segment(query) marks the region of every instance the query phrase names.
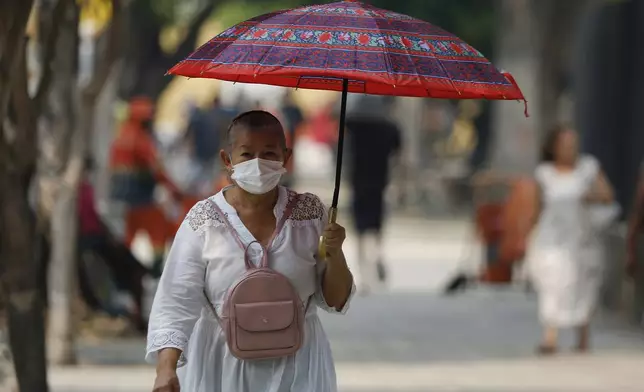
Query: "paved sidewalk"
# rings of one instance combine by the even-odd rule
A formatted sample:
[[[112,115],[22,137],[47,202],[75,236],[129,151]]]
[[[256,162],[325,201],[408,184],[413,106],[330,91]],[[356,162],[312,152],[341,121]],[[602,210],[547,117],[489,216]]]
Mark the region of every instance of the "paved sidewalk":
[[[563,333],[561,342],[562,356],[549,359],[536,358],[532,351],[540,333],[534,299],[516,291],[498,291],[482,289],[456,298],[445,298],[426,293],[390,293],[356,298],[347,316],[322,314],[321,318],[331,342],[336,362],[340,392],[422,392],[642,392],[641,372],[644,367],[644,337],[640,332],[616,327],[605,320],[599,319],[593,329],[593,353],[587,356],[576,356],[568,353],[574,339],[568,330]],[[119,341],[80,349],[81,357],[85,362],[114,364],[131,363],[131,367],[118,366],[88,367],[52,370],[51,381],[54,392],[104,392],[111,391],[138,392],[148,391],[154,377],[153,369],[142,365],[144,341]]]
[[[642,375],[644,356],[621,353],[607,353],[589,357],[572,357],[547,360],[530,359],[451,363],[392,364],[388,363],[363,364],[359,363],[340,363],[337,368],[340,392],[382,392],[389,391],[412,392],[606,392],[642,392]],[[121,367],[98,368],[85,367],[73,369],[52,369],[49,377],[53,392],[150,392],[155,373],[152,368]]]

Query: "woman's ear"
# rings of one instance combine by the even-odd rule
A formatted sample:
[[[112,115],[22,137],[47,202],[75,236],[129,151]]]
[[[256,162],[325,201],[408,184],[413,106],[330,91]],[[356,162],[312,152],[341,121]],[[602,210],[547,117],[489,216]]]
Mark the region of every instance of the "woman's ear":
[[[225,149],[221,149],[220,152],[220,157],[221,161],[224,166],[228,171],[232,170],[232,166],[233,166],[231,158],[231,156]]]
[[[285,165],[289,162],[292,157],[292,154],[293,150],[288,148],[286,148],[284,153],[284,157],[283,164]]]

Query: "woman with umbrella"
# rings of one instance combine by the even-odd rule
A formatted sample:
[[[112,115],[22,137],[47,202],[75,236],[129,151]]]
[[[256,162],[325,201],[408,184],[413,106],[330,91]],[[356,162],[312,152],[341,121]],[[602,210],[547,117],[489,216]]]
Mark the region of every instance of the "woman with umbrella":
[[[329,344],[316,315],[316,306],[305,306],[304,340],[298,351],[283,356],[262,360],[245,359],[239,352],[239,337],[257,337],[252,346],[264,340],[252,333],[273,328],[272,317],[259,311],[264,305],[253,307],[241,302],[246,321],[255,320],[243,333],[228,326],[242,319],[220,318],[223,304],[230,311],[230,301],[239,286],[238,279],[247,276],[242,260],[250,270],[260,257],[263,274],[270,267],[287,277],[302,301],[333,312],[345,312],[355,287],[343,255],[344,229],[336,223],[343,148],[346,100],[349,92],[441,98],[524,99],[518,87],[509,75],[500,72],[476,50],[453,35],[422,21],[353,1],[344,1],[275,12],[253,18],[223,32],[170,70],[170,74],[290,87],[342,91],[342,101],[335,187],[331,208],[327,211],[318,197],[309,194],[297,195],[277,185],[291,154],[284,147],[284,133],[279,121],[266,112],[252,111],[241,115],[231,124],[229,145],[220,155],[235,185],[198,204],[188,215],[175,239],[151,314],[148,341],[148,359],[157,359],[156,391],[179,391],[176,367],[184,365],[180,389],[192,392],[230,391],[311,392],[335,392],[337,388]],[[265,250],[274,228],[277,248]],[[314,239],[323,234],[316,251]],[[234,242],[246,249],[241,252]]]
[[[317,306],[332,313],[345,313],[355,287],[342,250],[345,229],[334,223],[326,224],[326,209],[318,197],[310,194],[298,195],[278,184],[290,155],[282,126],[278,120],[268,112],[256,110],[244,113],[234,119],[228,133],[228,145],[221,153],[222,162],[229,172],[233,184],[210,198],[200,202],[191,210],[177,233],[161,279],[150,316],[148,358],[158,358],[155,391],[179,391],[176,367],[184,365],[181,391],[335,391],[335,377],[329,344],[316,313]],[[242,256],[234,237],[239,238],[255,263],[263,253],[252,246],[254,242],[261,243],[264,252],[270,252],[271,267],[291,281],[303,303],[307,303],[304,327],[304,345],[292,356],[248,363],[233,356],[226,346],[226,333],[219,324],[217,313],[221,311],[229,287],[233,285],[243,269]],[[323,233],[326,237],[326,262],[315,257],[319,238]],[[203,315],[203,293],[213,305],[211,315]],[[292,199],[299,199],[289,214]],[[228,231],[225,227],[224,220],[231,223]],[[277,222],[286,219],[282,229]]]

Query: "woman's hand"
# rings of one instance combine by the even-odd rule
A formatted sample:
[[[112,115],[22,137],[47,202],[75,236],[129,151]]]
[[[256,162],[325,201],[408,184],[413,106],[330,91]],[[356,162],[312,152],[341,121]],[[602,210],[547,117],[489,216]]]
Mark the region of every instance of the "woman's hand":
[[[180,392],[180,387],[177,375],[176,370],[169,368],[157,370],[157,374],[154,385],[153,392]]]
[[[322,289],[324,297],[328,305],[339,311],[343,308],[350,295],[353,282],[353,277],[348,267],[343,253],[342,246],[346,237],[346,232],[344,228],[336,223],[329,223],[324,230],[325,243],[327,255],[326,261],[326,268],[323,280]]]
[[[325,238],[325,242],[326,250],[327,254],[332,258],[342,254],[342,247],[344,242],[346,238],[346,232],[345,228],[336,223],[329,223],[326,227],[323,234]]]
[[[176,371],[177,364],[181,354],[180,350],[173,348],[167,348],[159,351],[158,355],[157,374],[154,385],[153,392],[180,392],[180,386]]]
[[[592,186],[590,190],[585,197],[585,201],[589,203],[602,203],[606,204],[610,203],[614,201],[614,192],[610,183],[604,173],[600,171],[597,176],[594,180]]]

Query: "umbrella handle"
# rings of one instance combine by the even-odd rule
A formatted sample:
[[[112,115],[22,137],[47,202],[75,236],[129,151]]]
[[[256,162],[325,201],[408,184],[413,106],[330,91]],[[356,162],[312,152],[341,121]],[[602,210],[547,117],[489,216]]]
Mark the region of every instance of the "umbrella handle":
[[[318,249],[318,257],[322,260],[326,260],[327,256],[326,247],[326,238],[322,235],[319,240]],[[328,224],[336,223],[337,217],[337,213],[338,211],[336,207],[330,207],[328,214]]]

